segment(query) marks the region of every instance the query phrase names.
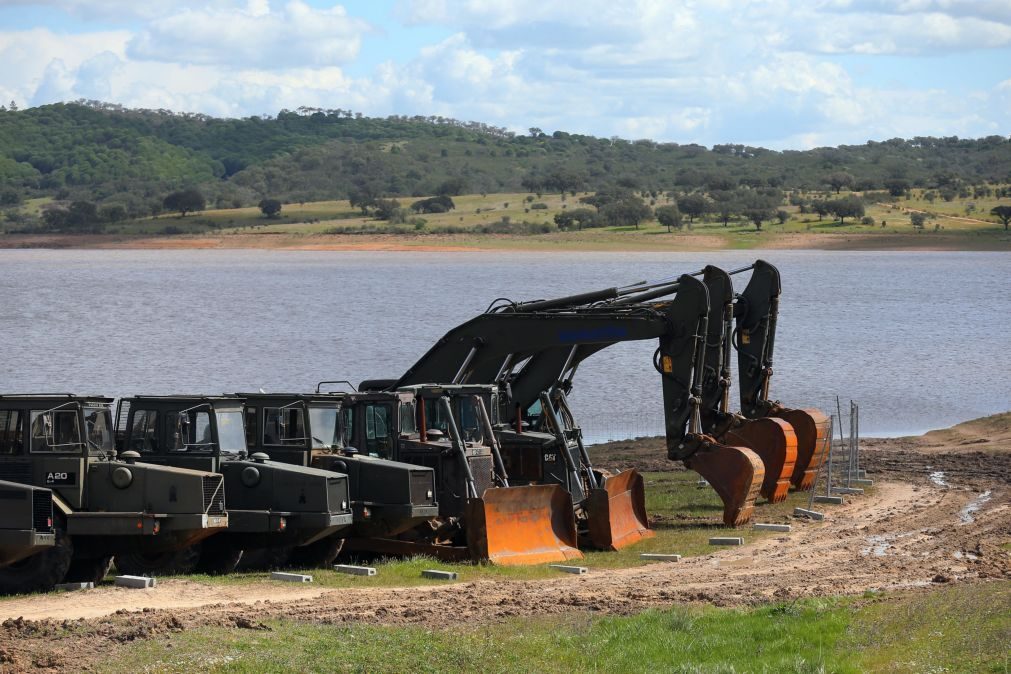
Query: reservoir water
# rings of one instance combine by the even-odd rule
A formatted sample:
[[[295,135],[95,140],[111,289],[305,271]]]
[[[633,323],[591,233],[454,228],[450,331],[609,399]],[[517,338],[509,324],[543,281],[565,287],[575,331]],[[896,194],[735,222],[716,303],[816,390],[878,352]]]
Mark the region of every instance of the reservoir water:
[[[103,395],[311,390],[319,380],[397,377],[451,327],[483,311],[494,298],[535,299],[671,276],[715,264],[729,269],[752,262],[757,252],[725,251],[702,253],[433,253],[230,251],[106,251],[1,250],[0,265],[0,392],[68,391]],[[999,253],[760,251],[760,256],[781,268],[783,286],[772,396],[792,406],[815,406],[834,412],[836,395],[860,402],[862,435],[916,433],[1011,408],[1011,297],[1011,255]],[[616,345],[592,357],[580,368],[571,401],[588,436],[595,440],[661,433],[660,382],[651,362],[655,344],[645,342]]]

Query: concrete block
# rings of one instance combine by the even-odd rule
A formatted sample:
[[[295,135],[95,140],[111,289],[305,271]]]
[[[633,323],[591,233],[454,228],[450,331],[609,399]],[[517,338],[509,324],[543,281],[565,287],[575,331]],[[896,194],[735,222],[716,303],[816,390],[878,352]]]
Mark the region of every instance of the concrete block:
[[[703,479],[699,479],[696,484],[697,488],[704,488],[710,486],[707,480]]]
[[[832,490],[842,494],[853,494],[858,495],[864,493],[864,490],[862,488],[850,487],[839,487]]]
[[[94,582],[75,582],[73,583],[56,584],[55,589],[59,591],[74,591],[94,589]]]
[[[824,514],[819,512],[802,508],[795,508],[793,513],[794,517],[805,517],[813,520],[820,521],[824,520]]]
[[[270,576],[271,580],[274,580],[286,582],[303,583],[313,583],[313,578],[311,575],[281,572],[272,572]]]
[[[351,575],[364,576],[373,576],[377,575],[377,569],[370,567],[347,565],[340,565],[340,564],[333,567],[335,571]]]
[[[753,526],[754,529],[760,531],[789,532],[791,531],[791,525],[787,524],[761,523],[755,523]]]
[[[574,566],[555,564],[549,564],[549,567],[559,571],[572,574],[581,575],[588,573],[588,569],[585,567]]]
[[[834,504],[839,505],[843,504],[843,500],[842,496],[826,496],[815,496],[813,500],[818,503]]]
[[[123,575],[116,576],[114,581],[115,586],[133,589],[147,589],[156,587],[156,579],[142,576],[136,576]]]
[[[864,479],[853,479],[851,483],[865,487],[873,485],[873,480],[869,479]]]
[[[645,560],[656,561],[666,561],[675,562],[681,560],[681,555],[677,554],[651,553],[641,553],[640,558]]]
[[[744,544],[744,539],[741,537],[713,537],[709,539],[709,545],[718,545],[739,546]]]
[[[458,573],[456,572],[430,569],[428,570],[422,570],[421,576],[425,578],[450,581],[451,580],[458,580]]]

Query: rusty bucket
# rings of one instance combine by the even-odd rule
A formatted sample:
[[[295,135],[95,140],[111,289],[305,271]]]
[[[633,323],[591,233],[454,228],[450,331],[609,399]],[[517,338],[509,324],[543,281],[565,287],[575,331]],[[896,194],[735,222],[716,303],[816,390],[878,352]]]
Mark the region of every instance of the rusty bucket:
[[[468,547],[473,558],[507,566],[530,565],[580,559],[573,507],[571,496],[558,485],[535,485],[516,487],[487,489],[481,499],[471,499],[466,506],[466,524]]]
[[[590,543],[594,548],[604,550],[619,550],[656,535],[649,527],[646,511],[643,478],[636,470],[632,469],[606,478],[603,488],[592,490],[585,503],[589,531]]]
[[[701,449],[684,461],[687,466],[704,477],[719,495],[724,504],[723,521],[728,526],[740,526],[750,521],[759,492],[765,477],[765,470],[761,458],[754,452],[744,447],[723,445],[713,441],[705,449]]]
[[[771,503],[779,503],[786,499],[794,472],[797,459],[798,438],[792,426],[783,419],[768,417],[751,420],[745,420],[738,426],[727,431],[719,440],[727,444],[746,447],[758,454],[764,464],[765,476],[759,492]]]
[[[792,480],[793,485],[797,490],[806,491],[813,487],[820,467],[826,456],[828,447],[829,419],[824,413],[816,409],[782,409],[775,413],[776,417],[783,419],[793,427],[797,437],[797,459]]]

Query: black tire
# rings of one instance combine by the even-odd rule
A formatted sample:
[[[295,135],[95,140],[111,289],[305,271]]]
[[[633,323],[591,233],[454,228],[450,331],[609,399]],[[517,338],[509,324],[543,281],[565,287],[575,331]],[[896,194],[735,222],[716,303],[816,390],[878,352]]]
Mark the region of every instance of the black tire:
[[[289,566],[296,568],[329,568],[340,553],[344,544],[344,539],[337,535],[332,535],[308,545],[295,547],[292,552],[288,561]]]
[[[72,583],[93,583],[97,584],[104,580],[111,568],[113,560],[112,556],[108,556],[97,558],[73,558],[69,568],[65,576],[65,582]]]
[[[239,571],[266,571],[279,569],[287,566],[293,550],[293,546],[273,546],[275,547],[246,549],[238,566]]]
[[[70,537],[61,529],[56,529],[56,541],[54,546],[36,554],[0,569],[0,595],[20,594],[38,592],[47,592],[63,581],[73,559],[73,546]]]
[[[212,537],[201,544],[200,557],[195,570],[198,573],[203,573],[211,575],[221,575],[234,572],[238,566],[243,556],[243,550],[236,547],[227,541],[226,537],[220,535]]]
[[[130,553],[116,556],[115,565],[121,574],[143,576],[162,576],[177,575],[193,573],[198,563],[201,549],[201,545],[193,545],[177,551],[153,553]]]

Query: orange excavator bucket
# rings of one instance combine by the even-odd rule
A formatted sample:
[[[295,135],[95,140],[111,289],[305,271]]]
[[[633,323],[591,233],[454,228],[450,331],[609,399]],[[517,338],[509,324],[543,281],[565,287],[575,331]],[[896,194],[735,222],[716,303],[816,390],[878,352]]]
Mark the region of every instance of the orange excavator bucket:
[[[517,487],[487,489],[480,499],[470,499],[465,512],[468,547],[474,559],[488,560],[497,565],[515,566],[567,561],[584,557],[579,550],[571,495],[558,485],[534,485]]]
[[[603,488],[591,490],[585,504],[591,545],[595,548],[603,550],[618,550],[632,545],[641,540],[655,536],[655,532],[650,529],[646,512],[643,477],[635,470],[631,469],[609,477],[605,480]]]
[[[686,459],[685,465],[703,476],[717,492],[724,504],[723,522],[728,526],[740,526],[748,522],[751,518],[756,500],[765,477],[765,469],[761,458],[754,452],[744,447],[724,445],[713,441]]]
[[[805,492],[814,486],[818,471],[827,454],[830,429],[830,419],[818,409],[784,409],[774,412],[775,417],[785,420],[793,427],[797,437],[797,459],[791,484],[797,489]]]
[[[765,476],[759,493],[771,503],[779,503],[786,499],[794,472],[798,453],[798,439],[792,425],[781,419],[768,417],[744,421],[721,436],[720,440],[731,445],[746,447],[754,452],[761,458],[765,471]]]

